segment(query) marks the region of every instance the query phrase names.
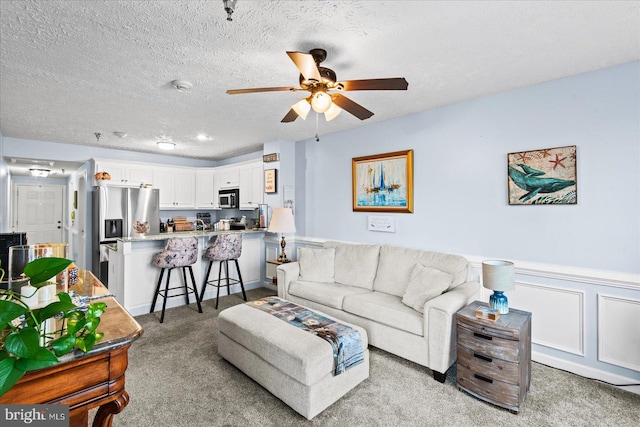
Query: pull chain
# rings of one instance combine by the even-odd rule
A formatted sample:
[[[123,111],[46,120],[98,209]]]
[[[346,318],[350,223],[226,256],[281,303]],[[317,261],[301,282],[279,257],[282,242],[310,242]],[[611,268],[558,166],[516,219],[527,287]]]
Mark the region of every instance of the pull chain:
[[[316,113],[316,133],[315,138],[316,142],[319,142],[318,130],[319,122],[319,113]]]

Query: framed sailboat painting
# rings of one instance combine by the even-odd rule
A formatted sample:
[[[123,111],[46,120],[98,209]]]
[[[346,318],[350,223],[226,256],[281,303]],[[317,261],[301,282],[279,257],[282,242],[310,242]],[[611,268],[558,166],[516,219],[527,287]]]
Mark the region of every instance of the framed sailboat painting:
[[[388,212],[413,213],[413,150],[402,151],[352,158],[352,189],[353,211],[374,212]]]

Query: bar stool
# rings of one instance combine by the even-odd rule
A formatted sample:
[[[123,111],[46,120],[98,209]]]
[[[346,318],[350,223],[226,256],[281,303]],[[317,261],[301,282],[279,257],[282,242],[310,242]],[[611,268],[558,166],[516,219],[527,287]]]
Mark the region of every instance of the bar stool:
[[[201,303],[197,290],[193,271],[191,266],[197,261],[198,253],[198,246],[197,237],[191,237],[187,238],[169,238],[163,251],[155,255],[152,261],[153,266],[162,268],[151,307],[150,313],[154,312],[157,299],[159,295],[164,298],[161,312],[160,323],[163,323],[167,298],[185,295],[186,304],[189,304],[189,293],[194,293],[199,313],[202,313]],[[184,288],[184,293],[169,295],[169,290],[180,289],[183,287],[169,287],[170,277],[171,271],[175,268],[181,268],[182,272]],[[188,290],[185,268],[189,268],[192,284],[192,290]],[[165,289],[161,290],[161,284],[165,270],[168,270],[166,280]]]
[[[228,294],[230,296],[230,284],[240,283],[244,300],[247,301],[247,299],[239,266],[238,259],[241,255],[242,247],[242,234],[219,234],[213,245],[209,246],[206,251],[204,256],[209,262],[207,271],[201,291],[200,298],[202,300],[207,285],[217,287],[216,303],[215,308],[217,310],[220,289],[223,285],[221,280],[225,280]],[[219,261],[219,270],[218,279],[209,280],[209,277],[213,262]],[[229,277],[229,270],[228,263],[232,259],[235,263],[239,280],[235,279]],[[225,267],[225,278],[221,278],[221,274],[223,263]]]

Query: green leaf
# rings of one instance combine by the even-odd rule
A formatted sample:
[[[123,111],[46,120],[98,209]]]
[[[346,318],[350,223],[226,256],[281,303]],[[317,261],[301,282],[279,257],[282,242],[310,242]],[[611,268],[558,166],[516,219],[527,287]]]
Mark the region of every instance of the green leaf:
[[[23,358],[18,359],[15,364],[15,368],[26,371],[30,371],[47,367],[52,366],[58,363],[58,358],[52,353],[48,350],[44,348],[40,348],[35,358],[31,359]]]
[[[24,375],[25,371],[16,368],[15,366],[16,358],[12,357],[0,360],[0,396],[4,395],[10,388],[17,383],[20,378]]]
[[[47,258],[39,258],[30,262],[25,266],[24,273],[29,278],[32,285],[35,286],[46,281],[66,269],[73,261],[62,258],[49,257]]]
[[[74,312],[71,317],[67,321],[67,331],[70,335],[75,336],[85,325],[87,321],[86,317],[85,317],[84,313],[78,312]]]
[[[96,343],[99,342],[103,339],[104,335],[104,333],[102,332],[96,332],[95,335],[96,340],[95,341]]]
[[[35,358],[40,348],[39,341],[40,336],[36,330],[32,328],[25,328],[17,332],[10,333],[5,340],[5,347],[8,352],[18,357],[31,358]]]
[[[93,303],[89,305],[87,312],[88,316],[93,316],[98,317],[102,315],[106,309],[107,307],[106,303],[102,302],[96,302],[98,303]]]
[[[87,332],[92,333],[96,330],[100,323],[101,318],[97,317],[89,320],[85,325]]]
[[[57,356],[61,356],[68,353],[73,350],[75,343],[75,336],[71,336],[68,334],[66,334],[52,341],[50,344],[54,351]]]
[[[61,312],[66,314],[68,312],[77,308],[73,303],[64,301],[57,301],[49,304],[45,307],[41,309],[33,310],[34,314],[38,322],[43,322],[43,321],[56,315]]]
[[[72,299],[70,295],[68,293],[64,292],[61,292],[57,294],[57,295],[60,301],[72,303]]]
[[[86,343],[84,337],[77,337],[75,341],[75,347],[79,349],[85,353],[88,351]]]
[[[16,318],[28,312],[28,309],[20,304],[12,301],[6,300],[0,300],[0,325],[4,326]]]

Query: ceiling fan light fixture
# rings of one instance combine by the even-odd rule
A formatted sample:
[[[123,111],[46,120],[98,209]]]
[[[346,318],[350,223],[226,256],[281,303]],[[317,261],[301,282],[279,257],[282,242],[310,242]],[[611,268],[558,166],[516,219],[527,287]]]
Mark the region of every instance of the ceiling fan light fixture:
[[[48,169],[38,168],[30,168],[29,170],[32,176],[35,177],[40,177],[44,178],[48,177],[49,173],[52,172]]]
[[[159,149],[166,150],[171,150],[175,149],[175,143],[167,141],[159,141],[158,143],[157,141],[157,146]]]
[[[328,110],[324,113],[326,121],[330,121],[337,117],[340,113],[343,110],[335,104],[333,103],[332,103]]]
[[[296,112],[296,114],[304,120],[305,120],[311,108],[311,106],[307,98],[304,98],[299,101],[296,104],[292,105],[292,109]]]
[[[318,113],[325,113],[330,108],[332,104],[332,100],[330,95],[323,91],[317,91],[312,95],[311,100],[311,105],[314,111]]]

